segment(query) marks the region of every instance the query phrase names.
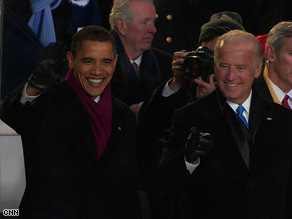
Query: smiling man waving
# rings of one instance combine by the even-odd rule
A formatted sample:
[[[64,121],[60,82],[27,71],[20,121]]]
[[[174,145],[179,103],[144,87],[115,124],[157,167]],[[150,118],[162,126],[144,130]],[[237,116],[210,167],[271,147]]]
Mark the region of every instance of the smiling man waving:
[[[137,219],[141,218],[141,214],[136,185],[137,171],[135,152],[135,115],[125,104],[111,96],[110,81],[114,71],[117,60],[115,40],[111,34],[103,28],[95,26],[87,26],[73,36],[71,47],[71,51],[66,54],[69,64],[69,70],[65,80],[55,85],[43,79],[57,78],[58,72],[54,56],[39,61],[37,67],[29,81],[9,94],[3,103],[1,118],[17,132],[22,138],[26,169],[27,185],[20,206],[20,218],[54,219],[58,218],[67,219],[94,218],[114,219],[121,218]],[[52,50],[51,47],[44,50]]]

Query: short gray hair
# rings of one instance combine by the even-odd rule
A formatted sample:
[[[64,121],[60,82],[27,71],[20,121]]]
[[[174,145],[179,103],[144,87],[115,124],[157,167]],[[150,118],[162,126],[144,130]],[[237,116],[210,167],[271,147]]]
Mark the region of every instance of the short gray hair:
[[[275,25],[270,31],[267,38],[266,45],[266,46],[271,45],[274,49],[277,55],[279,52],[283,44],[283,39],[286,37],[292,37],[292,22],[288,21],[282,21]]]
[[[110,15],[109,16],[109,20],[110,26],[112,30],[116,30],[115,21],[117,19],[127,20],[128,21],[133,19],[134,17],[133,13],[131,9],[131,2],[139,1],[140,2],[150,3],[153,4],[153,0],[114,0]]]
[[[262,60],[262,56],[261,45],[258,39],[252,34],[242,30],[233,30],[231,31],[226,33],[220,37],[217,41],[215,46],[214,59],[216,65],[218,64],[218,60],[219,52],[222,42],[235,44],[240,43],[245,43],[250,42],[254,43],[255,47],[255,67],[257,67],[260,63]]]

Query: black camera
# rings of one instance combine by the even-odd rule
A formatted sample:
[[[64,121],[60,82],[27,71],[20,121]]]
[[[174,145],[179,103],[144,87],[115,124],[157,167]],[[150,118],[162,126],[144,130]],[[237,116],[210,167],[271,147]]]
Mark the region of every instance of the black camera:
[[[201,78],[205,81],[207,80],[209,75],[214,73],[214,53],[210,51],[207,47],[203,46],[199,46],[196,51],[189,52],[185,52],[188,54],[183,58],[185,59],[182,65],[182,67],[185,73],[186,78],[190,80],[192,80],[201,76]]]

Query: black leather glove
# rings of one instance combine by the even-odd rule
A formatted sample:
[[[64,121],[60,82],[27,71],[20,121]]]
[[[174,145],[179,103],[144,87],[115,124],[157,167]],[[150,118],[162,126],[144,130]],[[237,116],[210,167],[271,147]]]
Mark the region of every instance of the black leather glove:
[[[64,44],[58,43],[54,43],[46,47],[41,50],[36,63],[33,74],[28,78],[29,85],[43,92],[44,92],[53,86],[57,83],[63,78],[64,78],[67,73],[68,69],[68,64],[66,56],[67,48]]]
[[[195,161],[200,156],[202,156],[207,155],[207,154],[213,146],[214,144],[213,140],[213,136],[209,133],[203,133],[198,131],[196,127],[192,127],[191,130],[191,132],[188,138],[185,148],[185,153],[186,161],[190,163]]]

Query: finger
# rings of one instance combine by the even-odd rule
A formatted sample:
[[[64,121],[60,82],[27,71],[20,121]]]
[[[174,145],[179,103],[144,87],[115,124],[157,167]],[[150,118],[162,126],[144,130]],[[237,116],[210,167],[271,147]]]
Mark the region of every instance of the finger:
[[[178,52],[174,52],[173,59],[174,60],[180,59],[181,57],[185,57],[186,56],[186,52],[180,51],[176,51]]]
[[[209,83],[213,85],[215,85],[215,75],[213,74],[212,73],[209,77]]]

